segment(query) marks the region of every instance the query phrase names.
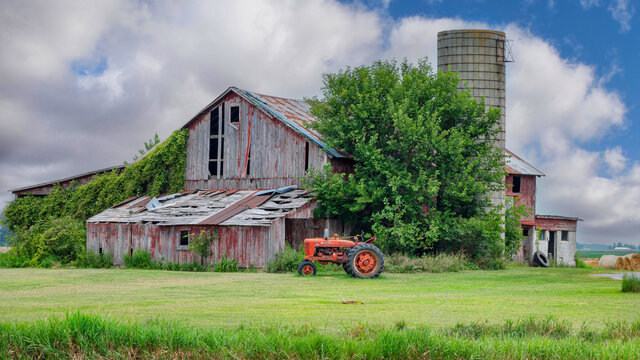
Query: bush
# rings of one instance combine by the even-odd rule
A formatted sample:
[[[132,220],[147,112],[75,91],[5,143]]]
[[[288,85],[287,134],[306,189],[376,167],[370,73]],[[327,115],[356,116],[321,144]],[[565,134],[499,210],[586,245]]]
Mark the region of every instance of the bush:
[[[29,266],[29,259],[20,256],[14,251],[12,250],[6,253],[0,253],[0,268],[21,268]]]
[[[111,268],[113,265],[112,256],[108,253],[104,253],[98,254],[92,251],[88,251],[83,253],[74,264],[76,267],[83,268]]]
[[[574,259],[576,264],[576,268],[591,269],[592,269],[592,267],[585,264],[581,257],[576,253],[574,256]]]
[[[36,223],[24,232],[17,234],[13,250],[19,257],[29,259],[29,266],[41,266],[48,267],[55,264],[67,264],[77,259],[80,255],[84,253],[85,241],[85,226],[83,222],[74,219],[70,217],[63,217]]]
[[[290,272],[297,271],[297,267],[304,259],[304,251],[297,251],[291,248],[287,243],[283,251],[276,255],[275,259],[271,261],[267,264],[266,271],[272,273]]]
[[[428,272],[434,273],[449,272],[456,272],[469,269],[477,269],[477,267],[473,264],[462,254],[452,254],[443,253],[436,255],[427,255],[420,257],[412,257],[402,254],[394,254],[385,256],[385,271],[392,273],[405,273]]]
[[[223,255],[221,260],[215,264],[214,268],[213,269],[214,272],[238,272],[241,270],[240,269],[236,260],[234,259],[230,259]]]
[[[135,250],[132,255],[128,255],[128,254],[124,256],[124,263],[127,268],[148,269],[157,269],[158,267],[152,258],[150,253],[145,250]]]
[[[622,292],[627,292],[640,293],[640,277],[639,277],[634,274],[630,274],[626,273],[623,275],[622,284]]]

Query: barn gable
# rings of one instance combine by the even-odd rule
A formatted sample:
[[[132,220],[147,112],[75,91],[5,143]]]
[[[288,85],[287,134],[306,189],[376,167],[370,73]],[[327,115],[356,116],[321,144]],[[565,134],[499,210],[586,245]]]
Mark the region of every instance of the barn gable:
[[[190,130],[187,149],[186,190],[205,189],[251,189],[280,187],[299,184],[299,179],[305,176],[308,169],[321,167],[329,161],[341,169],[348,167],[349,160],[345,153],[328,147],[319,133],[307,126],[316,119],[309,112],[310,106],[306,101],[269,96],[231,87],[201,111],[183,127]]]

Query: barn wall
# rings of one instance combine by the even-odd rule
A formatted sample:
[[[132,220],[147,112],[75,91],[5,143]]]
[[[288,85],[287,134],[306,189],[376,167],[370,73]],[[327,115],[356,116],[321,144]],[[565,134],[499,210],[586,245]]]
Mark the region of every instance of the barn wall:
[[[192,234],[199,234],[201,230],[209,232],[218,231],[219,238],[212,241],[211,254],[207,260],[211,265],[217,262],[224,256],[237,260],[239,265],[244,267],[252,265],[258,267],[264,267],[276,254],[284,249],[285,233],[283,218],[276,220],[270,227],[262,226],[249,227],[243,226],[159,226],[151,224],[110,223],[104,224],[87,223],[87,249],[98,253],[102,247],[103,252],[111,254],[115,265],[123,265],[125,255],[137,250],[146,250],[157,260],[181,263],[194,262],[194,255],[191,251],[178,249],[180,231],[185,230]]]
[[[224,168],[222,176],[209,176],[208,164],[209,146],[210,112],[206,113],[197,120],[190,124],[187,151],[186,190],[205,189],[238,189],[273,188],[299,184],[299,178],[305,176],[305,148],[308,140],[281,121],[270,116],[234,93],[230,93],[224,100],[225,111],[224,118],[225,125],[224,156]],[[309,150],[308,167],[320,168],[329,161],[327,154],[313,142],[309,142]],[[230,123],[230,106],[240,106],[240,122],[237,126]],[[250,152],[250,165],[247,157]]]
[[[520,193],[514,193],[512,188],[514,175],[509,175],[505,178],[506,188],[506,195],[509,196],[517,197],[516,205],[524,204],[530,211],[529,215],[525,216],[519,220],[523,221],[527,221],[531,222],[535,221],[536,180],[536,176],[524,175],[515,175],[520,176],[521,180]]]

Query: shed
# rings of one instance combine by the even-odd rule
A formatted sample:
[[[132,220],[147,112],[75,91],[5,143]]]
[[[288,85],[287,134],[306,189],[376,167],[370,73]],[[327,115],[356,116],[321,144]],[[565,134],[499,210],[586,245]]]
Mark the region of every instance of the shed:
[[[327,224],[319,223],[314,226],[304,226],[312,216],[315,205],[313,194],[295,187],[266,190],[229,190],[189,191],[160,198],[140,197],[125,201],[87,220],[87,249],[99,253],[110,253],[116,265],[123,264],[124,256],[138,250],[147,250],[155,260],[183,263],[195,261],[194,255],[188,248],[190,239],[202,231],[219,234],[212,242],[210,255],[206,261],[214,264],[224,256],[237,260],[240,266],[264,267],[276,254],[284,249],[287,235],[295,230],[293,237],[310,237],[321,236],[325,226],[331,230],[342,232],[337,221],[328,219]]]

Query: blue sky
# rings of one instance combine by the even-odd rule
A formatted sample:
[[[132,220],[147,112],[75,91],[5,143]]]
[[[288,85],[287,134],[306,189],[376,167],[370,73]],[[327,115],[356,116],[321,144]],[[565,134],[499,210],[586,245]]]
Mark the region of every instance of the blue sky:
[[[160,1],[97,0],[25,1],[0,0],[0,208],[11,199],[10,189],[61,178],[130,161],[144,142],[156,133],[165,138],[231,85],[267,94],[298,98],[320,95],[323,74],[381,59],[435,59],[437,31],[466,28],[503,30],[511,41],[515,62],[507,64],[507,147],[547,174],[538,181],[537,213],[580,217],[578,240],[585,243],[640,242],[640,112],[637,99],[640,92],[639,0],[500,1],[496,0],[435,1],[363,0],[357,2],[332,0]]]

